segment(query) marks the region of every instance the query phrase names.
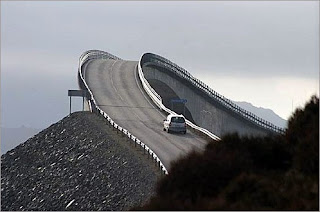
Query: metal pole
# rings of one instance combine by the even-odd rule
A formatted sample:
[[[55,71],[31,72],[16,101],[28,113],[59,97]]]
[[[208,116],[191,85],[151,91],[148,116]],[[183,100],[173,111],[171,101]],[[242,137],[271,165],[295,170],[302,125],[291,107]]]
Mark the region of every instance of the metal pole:
[[[70,110],[69,115],[71,115],[71,95],[70,97],[70,101],[69,99],[70,105]]]
[[[84,110],[84,95],[83,97],[83,112]]]

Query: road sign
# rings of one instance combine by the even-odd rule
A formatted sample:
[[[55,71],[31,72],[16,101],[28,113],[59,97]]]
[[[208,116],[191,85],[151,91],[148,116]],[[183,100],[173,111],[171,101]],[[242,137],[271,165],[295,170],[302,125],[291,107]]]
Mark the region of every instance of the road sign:
[[[172,99],[170,100],[171,102],[171,110],[173,110],[173,103],[183,103],[184,107],[183,111],[183,115],[185,115],[185,104],[187,101],[187,99]]]
[[[86,97],[87,95],[87,91],[85,90],[68,90],[68,96],[77,96]]]
[[[74,96],[79,96],[83,98],[83,112],[84,110],[84,100],[85,96],[87,98],[89,97],[89,93],[85,90],[68,90],[68,95],[70,98],[70,113],[68,114],[71,114],[71,97]]]
[[[187,99],[171,99],[171,102],[174,103],[187,103]]]

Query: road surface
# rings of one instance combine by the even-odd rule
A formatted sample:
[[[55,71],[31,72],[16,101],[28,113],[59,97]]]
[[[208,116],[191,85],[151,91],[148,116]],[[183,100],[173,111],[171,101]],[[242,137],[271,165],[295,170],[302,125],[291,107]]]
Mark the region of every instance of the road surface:
[[[137,61],[130,61],[106,59],[95,59],[87,63],[85,67],[85,79],[99,107],[111,117],[117,124],[126,129],[148,146],[156,153],[166,168],[170,169],[170,162],[185,154],[193,149],[199,150],[203,150],[208,141],[188,130],[186,135],[182,134],[173,134],[163,131],[163,121],[166,117],[151,102],[150,98],[144,92],[140,81],[137,74]]]

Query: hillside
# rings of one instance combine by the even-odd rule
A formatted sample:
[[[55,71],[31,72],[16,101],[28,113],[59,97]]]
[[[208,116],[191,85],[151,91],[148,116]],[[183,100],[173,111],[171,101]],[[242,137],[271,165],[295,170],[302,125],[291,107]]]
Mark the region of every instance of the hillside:
[[[63,119],[1,156],[1,210],[7,210],[11,211],[18,210],[60,210],[128,210],[131,206],[139,205],[148,200],[153,193],[154,187],[159,174],[153,163],[144,156],[124,139],[120,137],[106,125],[104,119],[88,112],[77,112]]]
[[[233,102],[245,110],[249,111],[254,114],[261,118],[270,122],[279,127],[283,128],[287,128],[287,122],[286,120],[282,118],[273,111],[270,109],[263,108],[261,107],[257,107],[247,102],[235,102],[237,101]]]

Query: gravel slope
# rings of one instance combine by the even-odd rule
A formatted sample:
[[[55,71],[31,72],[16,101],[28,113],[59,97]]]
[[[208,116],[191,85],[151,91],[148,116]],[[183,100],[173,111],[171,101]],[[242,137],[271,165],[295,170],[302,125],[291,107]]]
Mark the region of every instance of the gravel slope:
[[[160,175],[154,164],[139,152],[123,138],[119,139],[116,133],[106,125],[103,118],[88,112],[76,112],[49,127],[1,157],[1,210],[119,210],[127,210],[131,207],[146,202],[153,193],[156,182]]]

